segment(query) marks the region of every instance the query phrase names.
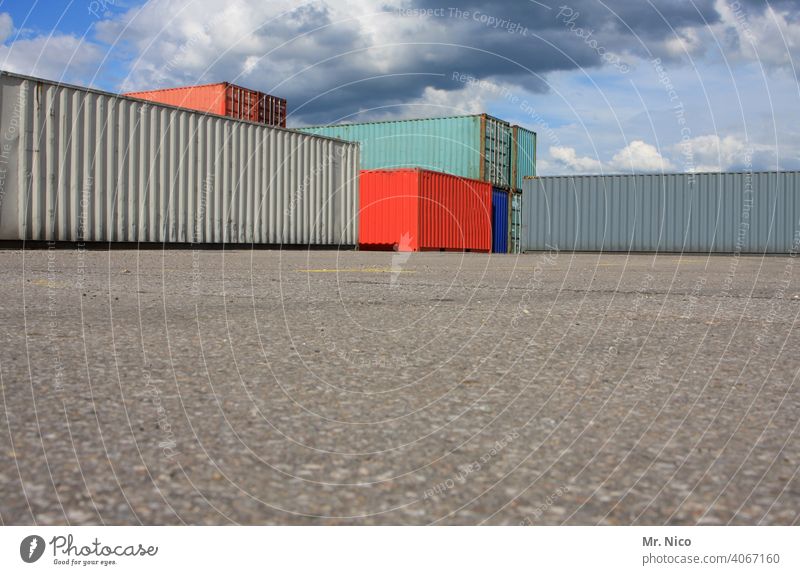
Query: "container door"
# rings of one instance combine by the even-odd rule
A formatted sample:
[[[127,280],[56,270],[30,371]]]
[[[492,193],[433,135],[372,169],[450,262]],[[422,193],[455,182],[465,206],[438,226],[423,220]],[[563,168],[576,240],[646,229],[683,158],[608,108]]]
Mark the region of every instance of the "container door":
[[[483,115],[481,124],[482,128],[484,163],[481,179],[494,185],[506,187],[510,185],[511,167],[512,156],[511,152],[512,136],[512,129],[510,124],[494,118]]]
[[[514,193],[511,197],[511,211],[510,236],[510,253],[521,253],[521,215],[522,197],[521,193]]]
[[[507,253],[508,241],[508,195],[504,190],[494,189],[492,196],[492,253]]]

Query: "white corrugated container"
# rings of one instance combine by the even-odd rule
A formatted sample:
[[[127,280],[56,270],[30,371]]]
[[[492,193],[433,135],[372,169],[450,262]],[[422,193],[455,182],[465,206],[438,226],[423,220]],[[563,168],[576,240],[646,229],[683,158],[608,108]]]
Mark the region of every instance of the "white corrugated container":
[[[355,245],[357,241],[358,177],[359,153],[358,144],[126,98],[118,95],[2,72],[0,86],[0,240],[298,244],[313,245]]]

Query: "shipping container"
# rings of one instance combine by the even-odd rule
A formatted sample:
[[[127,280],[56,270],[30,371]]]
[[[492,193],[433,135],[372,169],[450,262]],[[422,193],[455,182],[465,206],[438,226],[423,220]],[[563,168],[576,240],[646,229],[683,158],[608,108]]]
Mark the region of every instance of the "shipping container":
[[[510,124],[482,113],[477,115],[376,122],[297,128],[305,132],[360,142],[362,169],[421,168],[488,182],[496,187],[509,188],[511,173],[511,146],[512,130]]]
[[[524,183],[522,236],[524,250],[609,251],[783,254],[796,252],[800,241],[800,172],[757,172],[753,173],[721,173],[584,176],[561,176],[526,179]]]
[[[536,176],[536,156],[537,136],[535,132],[526,129],[520,126],[512,126],[512,173],[511,178],[514,190],[522,190],[524,178]]]
[[[287,101],[281,98],[225,82],[219,83],[125,93],[125,96],[233,118],[246,120],[273,126],[286,127]]]
[[[0,180],[0,239],[115,242],[243,243],[323,245],[355,245],[357,241],[358,161],[357,144],[191,111],[4,72],[0,76],[0,111],[4,135],[4,171]]]
[[[433,250],[489,252],[492,245],[492,187],[487,183],[433,171],[417,169],[396,169],[392,170],[366,170],[361,172],[360,180],[359,245],[361,249],[372,250],[420,251]]]
[[[493,187],[492,194],[492,253],[507,253],[508,249],[509,217],[509,208],[508,193],[504,190]]]
[[[511,195],[510,219],[509,234],[509,252],[517,254],[521,252],[521,222],[522,200],[522,194],[516,192]]]

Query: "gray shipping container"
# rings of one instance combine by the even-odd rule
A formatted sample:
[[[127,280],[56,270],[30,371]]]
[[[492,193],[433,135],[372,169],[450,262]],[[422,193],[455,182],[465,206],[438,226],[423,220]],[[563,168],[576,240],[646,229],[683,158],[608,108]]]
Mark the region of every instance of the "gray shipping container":
[[[2,72],[0,86],[0,240],[234,243],[353,245],[357,244],[358,176],[358,144],[126,98],[118,95]]]
[[[530,178],[523,181],[522,236],[523,251],[559,249],[565,251],[744,253],[796,253],[800,247],[800,172],[759,172],[755,173],[727,173],[565,176]]]
[[[522,195],[521,193],[514,193],[511,195],[510,210],[510,216],[509,233],[510,237],[509,244],[509,253],[520,253],[521,249],[520,239],[521,227]]]

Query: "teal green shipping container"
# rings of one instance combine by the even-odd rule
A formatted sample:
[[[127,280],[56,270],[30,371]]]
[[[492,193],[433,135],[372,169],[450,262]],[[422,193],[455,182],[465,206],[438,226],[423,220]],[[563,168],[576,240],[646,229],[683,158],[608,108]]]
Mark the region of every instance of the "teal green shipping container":
[[[297,128],[301,131],[360,143],[361,168],[366,170],[414,167],[443,172],[467,178],[490,182],[493,186],[507,189],[512,187],[512,126],[508,123],[485,114],[476,115],[321,126]]]
[[[536,133],[520,126],[512,126],[512,168],[511,181],[514,182],[513,188],[520,191],[523,187],[523,178],[536,176],[536,153],[537,137]]]

